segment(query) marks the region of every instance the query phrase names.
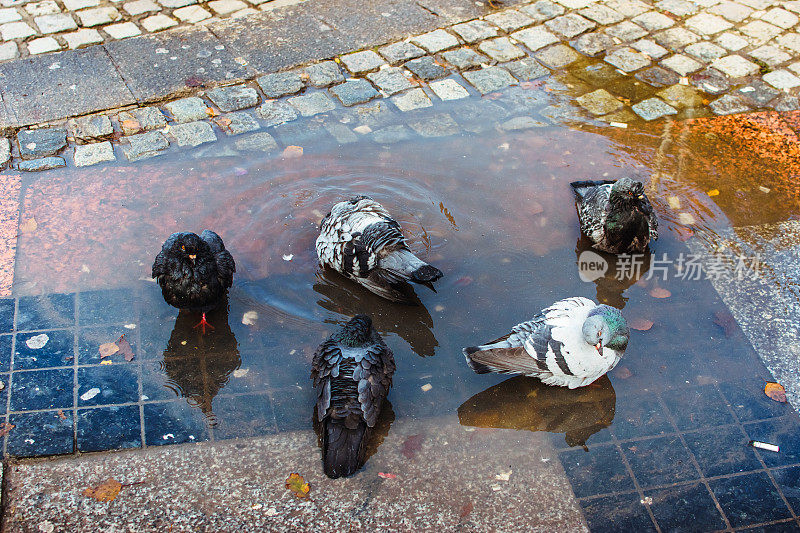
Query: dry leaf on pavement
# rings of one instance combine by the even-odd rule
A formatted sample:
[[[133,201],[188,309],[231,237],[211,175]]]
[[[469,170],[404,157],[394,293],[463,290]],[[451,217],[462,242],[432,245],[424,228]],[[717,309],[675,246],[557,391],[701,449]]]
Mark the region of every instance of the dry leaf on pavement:
[[[83,494],[88,497],[90,497],[102,502],[106,502],[114,500],[119,493],[122,487],[122,484],[110,477],[108,480],[96,486],[85,489]]]
[[[108,343],[104,343],[99,346],[99,351],[101,359],[112,355],[118,352],[120,348],[116,343],[110,342]]]
[[[290,490],[298,498],[309,498],[310,489],[310,485],[306,483],[303,477],[297,473],[291,473],[286,482],[286,488]]]
[[[120,353],[124,356],[125,360],[129,362],[133,360],[135,356],[131,346],[123,334],[115,343]]]
[[[765,394],[773,400],[777,402],[783,403],[787,402],[787,400],[784,387],[778,383],[772,382],[767,382],[764,390]]]

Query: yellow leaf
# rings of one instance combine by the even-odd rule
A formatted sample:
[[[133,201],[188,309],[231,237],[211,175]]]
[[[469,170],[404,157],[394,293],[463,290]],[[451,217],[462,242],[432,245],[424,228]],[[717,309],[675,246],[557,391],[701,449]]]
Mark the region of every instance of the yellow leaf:
[[[119,351],[119,346],[113,342],[108,343],[104,343],[99,346],[99,351],[101,359],[107,357],[111,356]]]
[[[708,196],[712,197],[715,196],[719,195],[720,193],[718,189],[712,189],[707,192]]]
[[[100,364],[103,365],[109,365],[113,364],[111,360],[107,359],[103,359]]]
[[[35,231],[39,227],[34,217],[31,217],[20,224],[19,229],[21,233],[31,233]]]
[[[85,489],[83,494],[88,497],[90,497],[102,502],[106,502],[114,500],[119,493],[122,487],[122,484],[111,478],[110,478],[96,487]]]
[[[215,119],[215,122],[222,128],[227,128],[232,122],[231,118],[225,117],[220,117]]]
[[[213,108],[211,107],[207,107],[206,109],[206,113],[211,117],[215,117],[215,116],[219,115],[219,112]]]
[[[765,394],[772,399],[777,402],[783,403],[787,402],[787,400],[784,387],[778,383],[772,382],[766,382],[764,390]]]
[[[291,158],[298,157],[302,156],[304,151],[302,147],[298,146],[291,145],[286,147],[283,152],[283,158]]]
[[[286,482],[286,488],[293,492],[296,497],[301,498],[309,498],[310,484],[306,483],[303,477],[297,473],[291,473]]]
[[[669,298],[671,296],[671,292],[666,289],[657,287],[652,289],[649,293],[652,297],[661,299],[665,298]]]

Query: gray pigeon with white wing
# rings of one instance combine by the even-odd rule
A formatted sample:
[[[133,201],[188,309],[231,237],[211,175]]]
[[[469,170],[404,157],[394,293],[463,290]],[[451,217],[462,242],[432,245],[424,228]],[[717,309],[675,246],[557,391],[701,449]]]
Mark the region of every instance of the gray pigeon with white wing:
[[[466,348],[462,350],[469,366],[477,373],[491,373],[520,374],[541,379],[543,383],[572,389],[590,384],[615,367],[626,350],[629,339],[629,330],[626,321],[618,309],[581,297],[573,297],[556,302],[529,321],[514,326],[511,333],[484,345]]]
[[[441,271],[416,257],[407,246],[399,225],[381,204],[366,196],[357,196],[350,200],[337,203],[323,219],[315,247],[321,265],[333,269],[379,295],[392,301],[413,302],[414,295],[408,281],[425,285],[433,289],[432,283],[443,277]]]

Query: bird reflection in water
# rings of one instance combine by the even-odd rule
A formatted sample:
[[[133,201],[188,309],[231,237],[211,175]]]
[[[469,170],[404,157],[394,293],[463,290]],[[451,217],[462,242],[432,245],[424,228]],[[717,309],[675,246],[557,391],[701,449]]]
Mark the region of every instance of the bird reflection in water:
[[[394,333],[405,340],[416,354],[422,357],[433,356],[438,342],[432,330],[434,321],[424,305],[411,305],[388,302],[341,275],[328,270],[319,270],[313,288],[322,298],[317,302],[322,308],[347,318],[362,313],[370,315],[375,328],[380,334]]]
[[[651,254],[648,250],[643,253],[625,254],[618,255],[605,252],[592,248],[590,240],[583,235],[576,243],[576,264],[583,280],[595,282],[597,293],[597,302],[620,309],[624,308],[629,299],[623,295],[627,289],[646,276],[651,266]],[[606,265],[605,271],[598,271],[586,264],[594,258]]]
[[[163,354],[163,367],[169,379],[169,385],[177,394],[186,398],[189,404],[200,408],[212,426],[216,423],[212,408],[212,401],[227,383],[230,376],[242,364],[236,339],[228,322],[228,302],[224,301],[217,309],[207,313],[208,317],[215,325],[215,329],[207,331],[203,336],[193,327],[196,322],[195,314],[183,311],[178,314],[173,331]]]
[[[609,378],[605,375],[590,385],[574,389],[544,385],[537,379],[518,375],[473,396],[458,408],[459,421],[461,425],[478,427],[564,433],[567,446],[586,446],[586,441],[594,434],[611,425],[615,414],[616,395]]]

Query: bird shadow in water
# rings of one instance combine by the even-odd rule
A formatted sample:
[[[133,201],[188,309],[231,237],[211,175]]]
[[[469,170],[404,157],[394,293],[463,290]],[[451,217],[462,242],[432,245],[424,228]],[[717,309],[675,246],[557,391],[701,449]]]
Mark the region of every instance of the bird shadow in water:
[[[391,302],[370,292],[356,283],[335,272],[327,270],[317,270],[317,280],[312,287],[322,298],[316,302],[321,307],[342,317],[337,322],[342,320],[346,321],[358,314],[366,314],[370,316],[374,326],[381,334],[392,333],[396,334],[405,340],[416,354],[422,357],[433,356],[438,343],[433,330],[433,319],[423,304],[413,305]]]
[[[228,322],[228,304],[227,299],[217,308],[206,314],[208,320],[214,328],[203,335],[194,327],[199,319],[199,313],[179,311],[171,336],[163,353],[163,368],[178,395],[185,397],[190,405],[197,407],[205,414],[210,425],[215,425],[216,421],[212,408],[213,399],[225,387],[231,374],[242,365],[237,342]]]
[[[464,426],[564,433],[567,446],[586,446],[586,441],[594,434],[611,425],[615,414],[616,395],[609,378],[604,376],[588,386],[575,389],[549,386],[534,378],[517,376],[489,388],[471,397],[458,408],[459,423]]]
[[[359,471],[366,463],[377,451],[389,433],[391,426],[395,419],[395,415],[391,403],[387,397],[384,401],[374,427],[370,435],[363,463],[359,465]],[[321,453],[323,444],[322,439],[322,423],[318,420],[316,404],[312,412],[312,422],[313,428],[317,437],[317,444]],[[322,462],[322,453],[320,456],[320,462]]]
[[[591,240],[581,235],[576,244],[576,265],[580,273],[587,276],[596,286],[598,302],[620,309],[624,308],[628,300],[624,295],[625,291],[646,275],[651,265],[651,253],[647,251],[643,253],[630,254],[621,256],[594,249],[591,245]],[[585,263],[593,260],[604,261],[607,266],[604,272],[593,269]]]

